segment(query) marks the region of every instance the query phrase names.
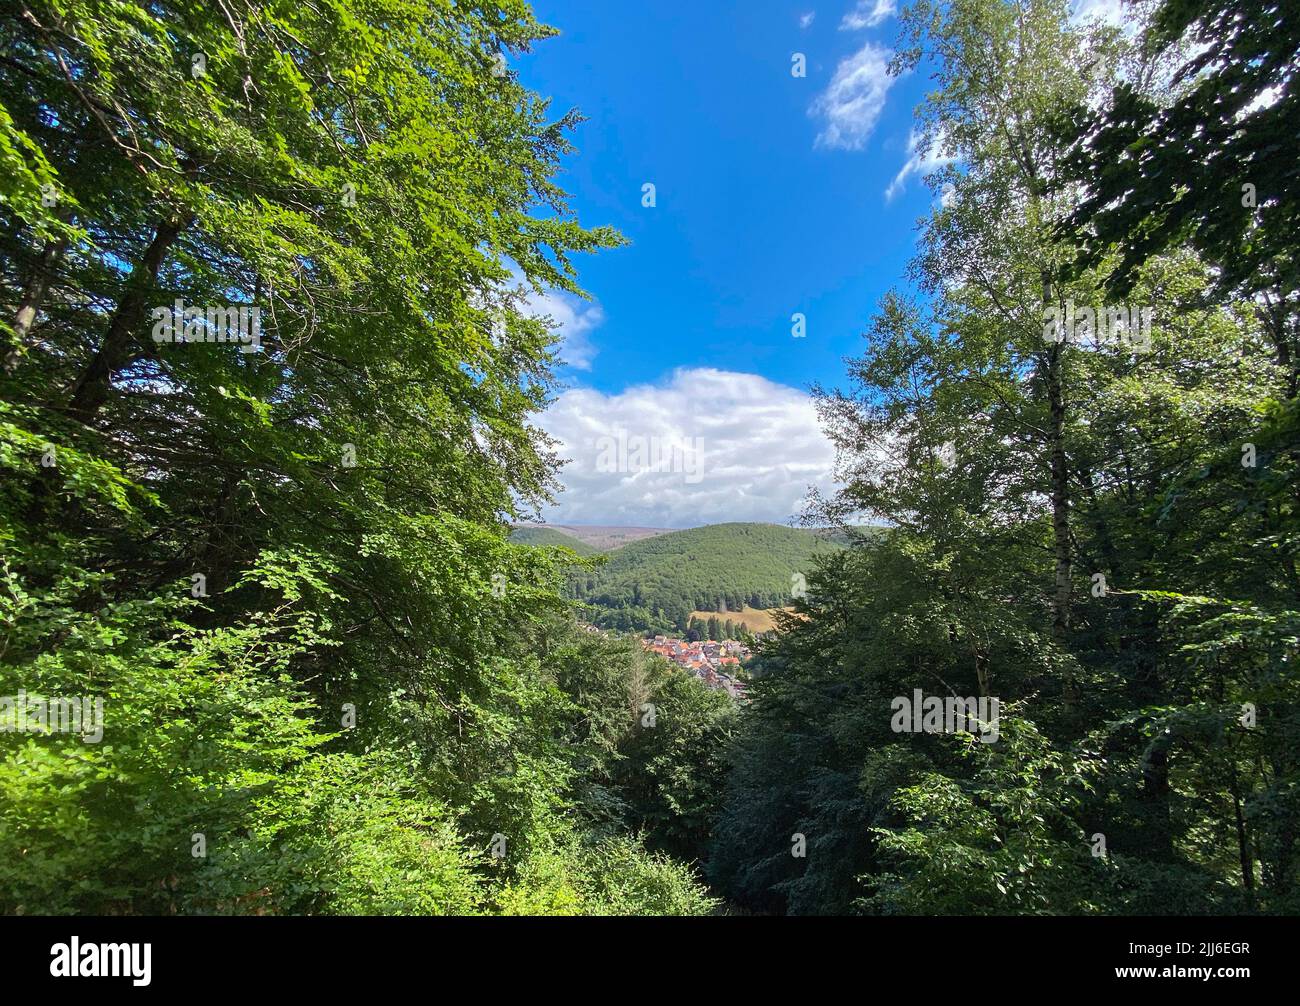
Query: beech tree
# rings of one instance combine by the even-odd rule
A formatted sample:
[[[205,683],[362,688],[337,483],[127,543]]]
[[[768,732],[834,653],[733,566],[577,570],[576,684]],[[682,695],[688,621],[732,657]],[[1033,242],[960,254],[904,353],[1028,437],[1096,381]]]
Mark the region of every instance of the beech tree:
[[[550,498],[558,460],[531,418],[551,393],[558,343],[549,323],[522,310],[522,290],[539,286],[579,293],[573,255],[616,245],[618,235],[574,220],[556,179],[576,112],[555,115],[509,71],[511,57],[550,35],[521,0],[467,4],[443,0],[114,4],[25,0],[0,15],[0,324],[5,344],[0,389],[0,693],[104,697],[108,710],[102,747],[62,734],[4,733],[0,755],[0,910],[8,912],[610,912],[617,878],[638,878],[616,897],[620,910],[700,912],[712,907],[686,865],[647,854],[631,835],[575,831],[581,762],[568,733],[594,710],[523,630],[562,613],[561,566],[549,553],[508,543],[507,524]],[[625,654],[587,657],[636,678]],[[247,328],[234,337],[218,326],[242,307]],[[175,310],[181,327],[167,334],[157,327]],[[614,708],[633,724],[624,696]]]
[[[1110,28],[1072,23],[1066,5],[1048,0],[961,0],[908,7],[896,69],[928,68],[935,84],[918,111],[922,148],[951,159],[930,177],[937,204],[923,222],[909,290],[888,294],[869,324],[864,355],[849,364],[849,387],[818,393],[825,430],[837,447],[844,489],[820,502],[811,522],[875,520],[886,527],[813,575],[801,614],[760,651],[710,866],[720,890],[754,908],[802,913],[1165,912],[1293,911],[1296,867],[1291,850],[1293,762],[1281,749],[1290,733],[1296,681],[1285,641],[1295,618],[1295,452],[1287,372],[1251,301],[1216,294],[1216,270],[1190,246],[1174,240],[1133,269],[1126,305],[1149,310],[1150,326],[1101,331],[1123,255],[1115,248],[1081,269],[1083,238],[1070,228],[1087,194],[1073,179],[1058,124],[1076,108],[1107,104],[1113,80],[1144,67],[1135,88],[1171,78],[1176,52],[1162,68]],[[919,689],[924,695],[1000,698],[1001,739],[987,745],[968,735],[892,732],[890,703]],[[1071,306],[1094,316],[1086,331],[1054,328]],[[810,855],[790,857],[789,834],[805,834]]]

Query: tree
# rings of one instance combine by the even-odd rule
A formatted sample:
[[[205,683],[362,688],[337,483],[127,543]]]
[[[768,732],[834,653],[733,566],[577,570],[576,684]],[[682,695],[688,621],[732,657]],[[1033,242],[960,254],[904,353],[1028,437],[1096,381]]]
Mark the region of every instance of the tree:
[[[846,486],[812,512],[811,522],[848,527],[864,516],[888,526],[811,576],[809,596],[754,662],[752,702],[744,709],[710,871],[727,895],[757,909],[793,912],[987,912],[997,905],[1033,912],[1284,911],[1292,902],[1297,870],[1284,835],[1295,819],[1285,788],[1296,767],[1278,745],[1294,719],[1294,673],[1268,677],[1295,610],[1295,450],[1285,371],[1247,303],[1215,300],[1212,268],[1183,246],[1141,264],[1130,292],[1155,312],[1146,339],[1049,340],[1044,308],[1096,304],[1118,257],[1081,272],[1067,221],[1075,206],[1052,125],[1063,110],[1107,99],[1101,84],[1125,58],[1123,39],[1102,28],[1073,26],[1062,3],[972,0],[907,9],[899,69],[930,61],[937,85],[920,110],[924,140],[957,159],[931,178],[943,197],[925,222],[912,274],[918,293],[887,295],[872,322],[863,357],[849,362],[850,390],[819,391],[819,410],[840,457]],[[1004,731],[987,748],[964,733],[893,730],[890,708],[919,690],[928,696],[997,698]],[[1262,734],[1240,724],[1243,702],[1266,711],[1276,729]],[[790,857],[790,835],[804,835],[808,857]],[[970,890],[954,890],[952,879],[974,873]],[[1104,858],[1089,849],[1097,835],[1109,846]]]
[[[96,693],[112,706],[102,748],[59,734],[0,733],[0,811],[4,862],[29,865],[0,872],[0,911],[477,913],[555,907],[574,912],[711,910],[688,867],[645,852],[632,834],[577,829],[586,752],[570,742],[579,722],[632,717],[627,690],[639,680],[636,661],[615,665],[625,680],[611,707],[569,683],[551,660],[562,639],[530,630],[558,619],[576,635],[559,592],[569,559],[507,541],[508,523],[551,498],[557,457],[530,419],[552,392],[556,332],[520,305],[527,288],[578,290],[572,256],[618,243],[612,230],[580,226],[555,181],[577,113],[554,116],[503,62],[551,34],[520,0],[472,6],[440,0],[111,5],[32,2],[0,13],[0,310],[6,344],[0,384],[0,692]],[[504,857],[489,854],[495,835],[506,837]]]
[[[1294,160],[1283,155],[1300,131],[1300,96],[1295,91],[1295,53],[1300,47],[1300,19],[1293,7],[1267,0],[1163,0],[1154,7],[1142,36],[1142,57],[1131,77],[1116,86],[1108,103],[1074,108],[1062,133],[1074,142],[1066,178],[1082,184],[1086,192],[1068,221],[1082,239],[1081,262],[1094,268],[1117,246],[1121,255],[1107,282],[1121,294],[1131,289],[1142,263],[1187,242],[1217,270],[1212,294],[1219,297],[1267,294],[1261,313],[1269,319],[1281,363],[1296,372],[1296,299],[1300,284],[1294,237],[1300,226],[1300,192]],[[1163,76],[1170,80],[1167,88],[1152,85]]]

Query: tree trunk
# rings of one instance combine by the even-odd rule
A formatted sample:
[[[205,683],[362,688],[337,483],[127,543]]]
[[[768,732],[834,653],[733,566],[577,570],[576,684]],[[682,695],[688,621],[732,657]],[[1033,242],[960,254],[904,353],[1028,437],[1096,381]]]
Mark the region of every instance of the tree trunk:
[[[1159,737],[1152,743],[1142,768],[1143,783],[1141,797],[1146,813],[1144,843],[1146,854],[1159,862],[1170,862],[1174,859],[1172,826],[1170,808],[1169,764],[1168,759],[1170,742],[1167,734]]]
[[[1055,558],[1052,609],[1052,636],[1056,645],[1064,652],[1070,627],[1072,560],[1069,521],[1069,476],[1065,446],[1066,404],[1063,376],[1065,341],[1052,344],[1047,352],[1045,374],[1049,411],[1048,441],[1054,554]],[[1062,667],[1062,707],[1068,716],[1078,705],[1077,687],[1067,658]],[[1046,269],[1041,273],[1043,302],[1045,308],[1053,303],[1055,292],[1051,274]]]
[[[1052,518],[1055,560],[1055,585],[1053,607],[1053,635],[1057,642],[1064,642],[1070,623],[1072,561],[1069,534],[1069,497],[1068,474],[1064,437],[1066,408],[1061,377],[1062,355],[1062,344],[1056,344],[1048,351],[1047,386],[1050,414],[1049,441]]]
[[[193,218],[176,216],[160,222],[148,247],[127,281],[127,287],[111,318],[107,335],[89,365],[69,391],[65,413],[83,423],[89,423],[108,397],[113,374],[131,360],[131,345],[144,320],[149,294],[154,289],[160,268],[172,244]]]
[[[66,241],[61,239],[57,241],[47,241],[22,293],[13,321],[15,343],[6,356],[4,363],[5,372],[13,373],[27,349],[27,338],[41,307],[52,280],[54,266],[66,246]]]
[[[1255,892],[1253,858],[1250,848],[1249,835],[1243,812],[1241,793],[1236,765],[1230,763],[1230,789],[1233,799],[1242,879],[1249,907],[1253,911],[1255,907]],[[1234,757],[1230,751],[1229,758]]]

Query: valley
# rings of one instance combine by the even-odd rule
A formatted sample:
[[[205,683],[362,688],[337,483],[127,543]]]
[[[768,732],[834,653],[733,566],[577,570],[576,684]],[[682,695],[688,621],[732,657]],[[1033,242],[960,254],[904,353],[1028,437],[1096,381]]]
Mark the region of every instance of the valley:
[[[817,563],[843,547],[843,539],[821,530],[762,523],[732,522],[674,531],[638,528],[525,525],[513,529],[512,540],[547,547],[566,547],[580,556],[596,558],[595,567],[575,566],[569,580],[567,595],[582,605],[585,618],[601,628],[685,636],[694,624],[705,635],[710,618],[732,623],[730,634],[769,632],[774,628],[773,610],[788,607]],[[594,553],[593,540],[626,542]]]

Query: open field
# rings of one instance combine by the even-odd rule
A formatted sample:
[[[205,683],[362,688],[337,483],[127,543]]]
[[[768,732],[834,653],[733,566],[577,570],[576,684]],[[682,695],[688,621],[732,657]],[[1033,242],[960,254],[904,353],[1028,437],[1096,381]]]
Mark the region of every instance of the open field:
[[[712,617],[716,617],[723,621],[729,619],[737,623],[743,623],[749,632],[766,632],[776,628],[774,614],[780,610],[793,611],[793,608],[777,609],[758,609],[746,606],[739,611],[725,612],[691,611],[691,619],[699,618],[706,621]]]

